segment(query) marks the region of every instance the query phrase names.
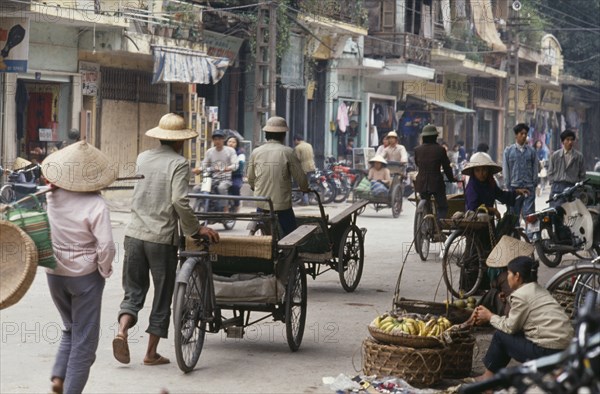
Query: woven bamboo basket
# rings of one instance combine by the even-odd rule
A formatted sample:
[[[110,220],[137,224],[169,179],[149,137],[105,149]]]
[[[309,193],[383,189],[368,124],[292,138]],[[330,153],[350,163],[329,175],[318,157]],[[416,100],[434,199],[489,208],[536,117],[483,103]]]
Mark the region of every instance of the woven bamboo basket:
[[[382,344],[369,338],[364,340],[363,345],[363,372],[365,375],[390,376],[395,376],[403,379],[413,386],[422,388],[432,386],[441,380],[444,369],[445,348],[425,349],[416,349],[408,347]]]
[[[401,333],[396,333],[392,334],[384,331],[376,327],[369,325],[368,329],[372,337],[379,342],[383,343],[415,348],[430,348],[443,347],[443,343],[440,338],[429,336],[420,336]]]
[[[473,355],[475,343],[475,338],[472,334],[466,338],[462,338],[451,343],[449,343],[445,353],[443,362],[444,367],[443,378],[461,378],[468,377],[471,373],[473,362]]]
[[[31,285],[35,277],[37,267],[38,257],[36,245],[28,235],[16,225],[7,221],[0,221],[0,232],[1,236],[0,245],[0,310],[15,304],[23,297]]]
[[[575,312],[576,311],[575,304],[575,294],[573,291],[558,289],[552,292],[552,295],[559,304],[565,309],[565,313],[571,318],[574,318]]]

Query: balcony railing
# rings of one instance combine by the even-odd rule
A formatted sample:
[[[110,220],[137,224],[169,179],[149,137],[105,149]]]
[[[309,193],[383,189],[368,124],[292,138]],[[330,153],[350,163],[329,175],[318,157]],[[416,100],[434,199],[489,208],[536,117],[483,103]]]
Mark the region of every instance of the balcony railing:
[[[313,16],[325,17],[357,26],[366,27],[367,23],[367,11],[363,4],[364,0],[292,0],[291,7],[299,10],[308,15]]]
[[[365,36],[364,47],[365,56],[379,58],[397,58],[402,59],[408,62],[426,66],[430,65],[431,57],[431,50],[433,42],[431,39],[409,33],[376,33]]]

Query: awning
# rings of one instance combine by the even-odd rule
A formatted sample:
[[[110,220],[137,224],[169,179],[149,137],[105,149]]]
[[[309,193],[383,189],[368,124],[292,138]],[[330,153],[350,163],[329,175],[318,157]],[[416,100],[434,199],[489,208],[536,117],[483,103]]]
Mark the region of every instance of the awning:
[[[225,58],[208,57],[205,53],[191,50],[153,46],[154,68],[153,79],[152,83],[167,82],[171,82],[207,84],[215,84],[222,78],[229,64],[229,59]]]
[[[429,98],[423,97],[419,97],[411,95],[407,95],[407,98],[409,98],[442,108],[455,112],[460,113],[475,113],[475,111],[471,109],[460,106],[449,102],[434,100]]]

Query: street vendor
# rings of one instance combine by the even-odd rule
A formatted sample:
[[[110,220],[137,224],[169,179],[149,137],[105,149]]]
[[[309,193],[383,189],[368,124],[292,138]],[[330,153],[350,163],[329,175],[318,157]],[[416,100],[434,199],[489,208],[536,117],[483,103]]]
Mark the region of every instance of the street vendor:
[[[486,380],[503,368],[507,366],[511,359],[521,362],[538,358],[562,351],[568,347],[574,334],[573,328],[569,319],[564,310],[547,290],[537,283],[537,278],[539,263],[531,258],[520,256],[508,262],[508,274],[507,279],[512,292],[509,297],[511,308],[508,314],[502,317],[492,313],[484,306],[478,306],[473,313],[472,317],[476,324],[484,324],[488,322],[497,329],[492,338],[491,344],[484,358],[485,372],[476,380]]]
[[[500,218],[500,213],[494,206],[496,200],[510,206],[514,205],[516,196],[519,195],[527,195],[527,189],[517,189],[514,191],[503,191],[497,184],[493,176],[495,174],[502,171],[502,167],[496,164],[489,155],[483,152],[478,152],[472,155],[470,162],[469,161],[461,173],[470,177],[465,190],[465,207],[467,211],[476,211],[482,205],[486,208],[488,213]]]
[[[382,156],[378,155],[369,160],[371,167],[368,174],[368,178],[371,183],[371,192],[375,195],[384,195],[388,193],[389,187],[391,183],[391,177],[390,172],[388,168],[386,168],[387,162]]]

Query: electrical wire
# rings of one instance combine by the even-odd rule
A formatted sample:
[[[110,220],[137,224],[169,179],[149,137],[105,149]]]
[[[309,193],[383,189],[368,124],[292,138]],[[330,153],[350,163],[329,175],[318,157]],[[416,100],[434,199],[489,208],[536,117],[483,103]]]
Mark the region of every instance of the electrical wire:
[[[571,15],[561,11],[555,8],[550,7],[540,2],[539,5],[540,6],[546,9],[551,10],[565,16],[573,19],[574,20],[587,24],[592,27],[599,28],[600,28],[600,26],[591,23],[575,17]]]

